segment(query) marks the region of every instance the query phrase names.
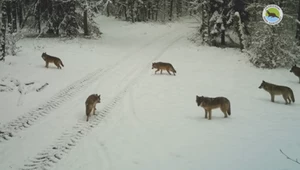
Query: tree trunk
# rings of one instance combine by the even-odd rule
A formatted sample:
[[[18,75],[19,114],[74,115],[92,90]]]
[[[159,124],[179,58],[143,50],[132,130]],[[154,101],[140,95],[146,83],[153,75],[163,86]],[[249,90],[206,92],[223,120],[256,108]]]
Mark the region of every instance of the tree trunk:
[[[8,31],[11,32],[12,30],[12,14],[11,1],[6,1],[6,11],[7,21]]]
[[[296,38],[298,41],[298,45],[300,45],[300,0],[299,0],[298,5],[298,12],[297,21],[298,19],[297,25],[296,34]]]
[[[221,30],[221,45],[224,46],[225,46],[225,32],[227,28],[226,17],[226,15],[228,15],[229,10],[227,6],[228,2],[229,3],[227,0],[223,0],[222,7],[223,11],[221,15],[222,15],[222,19]]]
[[[134,9],[135,0],[131,0],[130,9],[130,11],[131,15],[130,13],[132,22],[133,24],[135,22]]]
[[[110,4],[111,3],[107,2],[107,8],[106,6],[107,12],[107,16],[110,17]]]
[[[89,35],[88,24],[88,16],[87,7],[85,7],[84,14],[83,23],[84,21],[84,35],[88,36]]]
[[[240,45],[240,49],[241,51],[245,48],[243,44],[242,33],[243,35],[243,30],[240,29],[241,26],[240,23],[243,24],[240,17],[237,16],[236,15],[234,19],[234,23],[235,31],[237,32],[239,40]],[[240,16],[240,14],[238,15]]]
[[[178,18],[182,16],[182,0],[177,0],[176,8],[177,16]]]
[[[254,20],[256,23],[257,19],[257,2],[256,1],[258,0],[253,0],[254,6]]]
[[[166,13],[166,8],[167,4],[166,6],[167,1],[166,3],[167,0],[163,0],[163,21],[167,20],[166,19],[166,16],[165,11]]]
[[[127,11],[127,7],[125,5],[124,8],[124,12],[125,20],[128,21]]]
[[[0,61],[5,61],[6,52],[5,47],[6,49],[6,34],[7,18],[7,1],[4,1],[2,4],[2,21],[1,34],[0,39],[1,37],[0,43],[1,41],[0,57]]]
[[[210,27],[210,17],[209,12],[210,14],[209,8],[209,4],[206,2],[202,4],[202,23],[200,31],[202,36],[203,42],[210,45],[211,44]]]
[[[41,33],[41,4],[40,0],[36,0],[38,1],[35,3],[35,23],[37,27],[38,31],[38,33]]]
[[[21,27],[23,22],[23,6],[24,4],[22,0],[18,0],[17,5],[17,9],[18,21],[19,27]]]
[[[170,10],[169,17],[169,21],[171,21],[173,17],[173,8],[174,0],[170,0]]]
[[[17,32],[17,4],[16,0],[12,0],[11,4],[12,16],[12,28],[11,33]]]
[[[77,36],[78,34],[78,26],[76,20],[76,7],[75,0],[70,0],[68,6],[69,6],[68,17],[69,17],[68,24],[66,30],[67,28],[67,35],[70,36]]]
[[[155,9],[155,21],[159,20],[158,19],[159,3],[161,1],[157,0],[156,0]]]

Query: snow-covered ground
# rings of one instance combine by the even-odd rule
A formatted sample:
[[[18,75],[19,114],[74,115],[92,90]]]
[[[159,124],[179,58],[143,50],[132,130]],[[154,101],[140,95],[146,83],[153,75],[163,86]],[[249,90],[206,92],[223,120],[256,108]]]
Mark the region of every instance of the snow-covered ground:
[[[278,150],[281,149],[292,158],[300,158],[300,140],[299,133],[300,107],[299,101],[300,85],[296,77],[286,69],[264,70],[255,68],[248,63],[245,55],[234,49],[222,49],[210,47],[197,47],[187,39],[194,31],[196,24],[191,18],[168,24],[138,23],[132,24],[105,17],[99,17],[98,22],[103,33],[102,38],[98,40],[77,39],[70,41],[61,41],[57,39],[23,39],[20,43],[23,50],[16,57],[6,57],[6,63],[0,63],[0,111],[0,170],[14,169],[97,170],[197,170],[202,169],[221,170],[276,170],[298,169],[300,165],[286,159]],[[232,115],[225,119],[219,109],[213,110],[211,120],[204,119],[204,110],[196,105],[196,94],[212,97],[225,96],[231,101]],[[296,102],[291,105],[285,105],[282,96],[275,97],[276,103],[272,103],[268,93],[258,88],[262,80],[291,87],[295,93]],[[84,101],[91,93],[100,93],[102,102],[97,105],[97,115],[91,117],[90,121],[86,122]],[[177,71],[176,77],[164,73],[155,75],[150,64],[156,61],[171,62]],[[41,57],[42,51],[61,58],[65,66],[61,71],[52,66],[47,69]],[[39,92],[35,91],[47,83]]]

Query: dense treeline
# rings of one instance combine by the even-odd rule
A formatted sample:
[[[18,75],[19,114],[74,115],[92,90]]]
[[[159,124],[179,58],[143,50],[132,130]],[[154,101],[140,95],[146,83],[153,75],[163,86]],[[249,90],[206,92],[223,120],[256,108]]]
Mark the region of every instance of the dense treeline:
[[[210,46],[227,47],[235,47],[239,48],[250,56],[250,61],[258,67],[272,68],[288,66],[300,60],[298,56],[300,41],[300,0],[211,0],[1,0],[0,7],[1,18],[0,45],[0,60],[2,60],[6,54],[15,54],[17,49],[16,42],[22,37],[19,32],[20,30],[28,32],[32,32],[39,36],[70,37],[75,37],[81,35],[88,37],[93,36],[99,36],[102,34],[99,28],[94,21],[95,14],[103,14],[130,22],[169,22],[189,15],[195,17],[199,22],[199,28],[197,36],[194,40]],[[284,17],[281,23],[274,26],[266,24],[262,19],[262,11],[267,4],[275,4],[281,7],[284,13]]]
[[[217,0],[193,0],[192,3],[201,21],[199,29],[198,36],[202,43],[214,46],[221,46],[223,47],[235,45],[250,56],[250,60],[255,66],[265,68],[270,68],[285,67],[294,64],[300,60],[299,55],[300,51],[299,47],[300,37],[300,27],[299,23],[300,13],[300,0]],[[283,10],[283,19],[279,24],[271,26],[265,23],[262,18],[263,9],[270,4],[276,4]]]

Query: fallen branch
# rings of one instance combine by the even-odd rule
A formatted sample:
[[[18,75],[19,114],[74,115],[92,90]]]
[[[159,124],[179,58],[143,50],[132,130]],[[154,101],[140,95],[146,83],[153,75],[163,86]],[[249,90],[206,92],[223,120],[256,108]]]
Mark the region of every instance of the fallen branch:
[[[286,155],[286,158],[298,164],[300,164],[300,163],[297,159],[293,159],[291,158],[287,155],[280,149],[280,151],[285,157]]]
[[[42,90],[48,85],[50,84],[46,83],[44,85],[37,89],[36,88],[36,92],[38,92]]]
[[[13,91],[13,88],[10,87],[6,85],[2,84],[0,84],[0,88],[1,86],[0,91],[1,92],[8,92]]]
[[[36,82],[32,82],[28,83],[25,83],[25,85],[31,85],[35,83]]]

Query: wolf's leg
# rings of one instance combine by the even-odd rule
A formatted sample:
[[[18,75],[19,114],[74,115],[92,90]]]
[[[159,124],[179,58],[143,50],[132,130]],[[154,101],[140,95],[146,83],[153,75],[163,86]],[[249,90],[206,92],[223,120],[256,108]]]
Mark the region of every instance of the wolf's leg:
[[[162,69],[160,69],[160,74],[162,74]]]
[[[45,67],[48,68],[48,64],[49,64],[46,60],[46,64]]]
[[[93,113],[95,116],[96,107],[94,107],[94,111]]]
[[[155,72],[155,75],[159,70],[158,68]]]
[[[205,112],[205,118],[207,118],[208,111],[205,109],[204,108]]]
[[[300,82],[300,76],[299,78],[299,84]]]
[[[95,109],[93,107],[92,111],[93,109],[93,115],[95,115]]]
[[[289,103],[290,105],[292,102],[291,97],[288,97]]]
[[[167,71],[169,74],[170,76],[171,74],[169,70],[168,69]]]
[[[291,96],[287,96],[287,99],[289,103],[290,105],[292,101],[291,99]]]
[[[228,108],[227,110],[226,106],[221,106],[221,110],[224,114],[224,118],[225,118],[229,117],[227,116],[227,112]]]
[[[57,67],[58,69],[62,69],[61,68],[58,62],[54,62],[54,63]]]
[[[285,104],[288,104],[287,95],[282,95],[283,99],[285,100]]]
[[[208,120],[212,120],[211,119],[212,110],[210,110],[212,109],[208,110],[209,114],[209,116]]]
[[[88,121],[90,116],[90,114],[88,114],[87,117],[86,121]]]
[[[274,96],[275,95],[271,94],[271,102],[274,102]]]

